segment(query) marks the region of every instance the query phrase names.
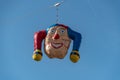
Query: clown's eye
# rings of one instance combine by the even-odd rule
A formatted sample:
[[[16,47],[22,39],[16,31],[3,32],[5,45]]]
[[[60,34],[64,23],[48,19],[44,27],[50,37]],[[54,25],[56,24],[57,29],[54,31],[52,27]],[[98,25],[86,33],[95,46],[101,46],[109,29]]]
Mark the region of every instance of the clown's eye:
[[[52,34],[56,32],[55,31],[54,29],[49,32],[52,33]]]
[[[61,29],[60,33],[61,31],[61,34],[65,33],[65,30]]]

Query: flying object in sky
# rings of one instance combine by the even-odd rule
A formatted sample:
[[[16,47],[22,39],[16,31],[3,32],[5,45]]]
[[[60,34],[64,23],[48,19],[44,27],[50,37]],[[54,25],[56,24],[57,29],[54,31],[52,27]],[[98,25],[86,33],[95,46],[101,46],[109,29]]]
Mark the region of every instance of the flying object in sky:
[[[73,41],[73,49],[71,53],[70,54],[70,60],[75,63],[78,62],[79,58],[80,59],[79,49],[81,42],[81,34],[75,31],[74,31],[67,26],[63,24],[55,24],[47,28],[47,30],[40,30],[40,31],[35,33],[34,38],[34,49],[33,56],[32,56],[34,60],[39,61],[42,59],[43,53],[41,48],[42,46],[42,42],[44,39],[44,51],[46,55],[50,58],[54,58],[63,59],[66,55],[68,51],[71,41],[72,39]]]
[[[58,11],[58,7],[64,2],[62,1],[60,2],[59,2],[53,5],[55,8],[56,6],[56,24],[54,24],[46,29],[47,30],[40,30],[40,31],[35,33],[34,38],[34,50],[32,58],[37,61],[40,61],[42,59],[43,53],[41,48],[42,46],[42,42],[44,39],[44,51],[46,55],[50,58],[54,58],[63,59],[66,55],[68,51],[71,41],[72,39],[73,41],[73,49],[71,53],[70,54],[70,60],[74,63],[78,62],[78,61],[80,58],[79,49],[81,42],[81,34],[73,30],[69,27],[63,24],[58,23],[59,18]]]
[[[57,7],[61,5],[64,1],[60,1],[62,2],[58,2],[54,4],[54,7]]]

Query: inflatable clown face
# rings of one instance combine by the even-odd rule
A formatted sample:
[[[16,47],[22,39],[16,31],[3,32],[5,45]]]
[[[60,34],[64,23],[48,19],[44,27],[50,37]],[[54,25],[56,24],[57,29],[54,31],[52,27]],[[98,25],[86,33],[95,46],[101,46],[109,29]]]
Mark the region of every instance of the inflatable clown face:
[[[68,32],[66,27],[59,26],[55,26],[49,29],[45,39],[45,47],[44,45],[45,53],[46,53],[48,57],[53,58],[64,58],[67,53],[71,40],[68,36]]]
[[[70,45],[71,40],[73,40],[73,49],[70,55],[70,58],[72,62],[77,62],[79,59],[80,58],[79,54],[78,50],[79,52],[79,49],[81,41],[81,34],[69,28],[69,27],[62,24],[55,24],[51,26],[46,30],[42,30],[35,33],[34,38],[34,50],[33,59],[37,61],[40,61],[42,57],[43,53],[42,55],[41,45],[42,47],[42,42],[44,39],[44,50],[46,55],[50,58],[57,58],[61,59],[64,58],[68,51],[68,49]]]

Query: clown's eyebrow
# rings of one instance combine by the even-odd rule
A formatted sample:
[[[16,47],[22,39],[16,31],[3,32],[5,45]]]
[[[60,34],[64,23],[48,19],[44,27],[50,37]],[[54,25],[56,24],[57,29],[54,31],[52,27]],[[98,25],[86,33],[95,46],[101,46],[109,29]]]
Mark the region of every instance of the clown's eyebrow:
[[[56,28],[54,27],[49,30],[56,30]]]

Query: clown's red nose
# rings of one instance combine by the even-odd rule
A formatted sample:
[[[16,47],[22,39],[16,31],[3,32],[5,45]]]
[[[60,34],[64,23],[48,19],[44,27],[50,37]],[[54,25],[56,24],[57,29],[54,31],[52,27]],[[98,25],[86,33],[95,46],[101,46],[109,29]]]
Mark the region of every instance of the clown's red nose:
[[[55,34],[53,37],[53,39],[59,39],[60,35],[59,37],[59,34]]]

